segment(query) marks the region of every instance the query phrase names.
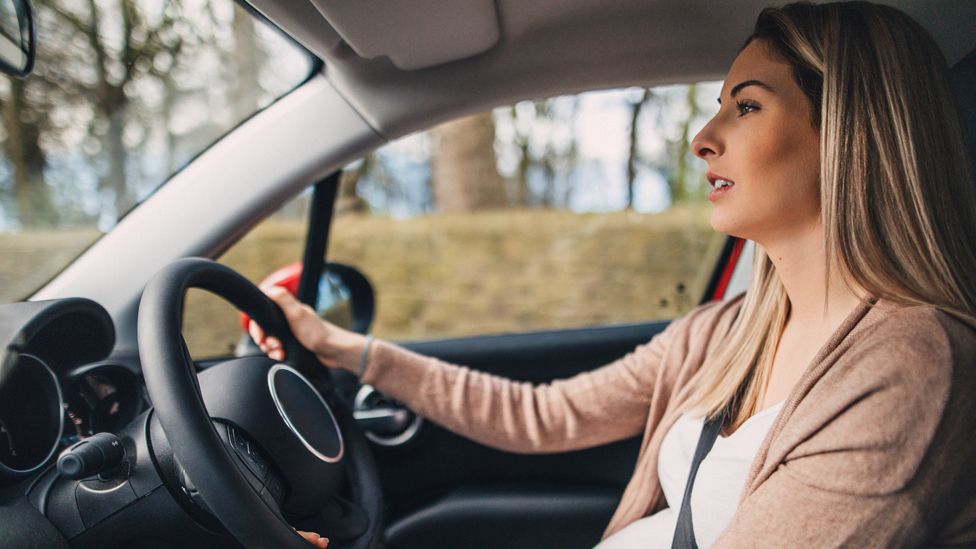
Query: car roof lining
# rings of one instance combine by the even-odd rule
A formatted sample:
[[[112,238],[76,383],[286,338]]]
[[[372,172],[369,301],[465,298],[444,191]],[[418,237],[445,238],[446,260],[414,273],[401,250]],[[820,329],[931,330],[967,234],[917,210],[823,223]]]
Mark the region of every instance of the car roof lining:
[[[445,3],[432,0],[406,0],[395,2],[366,1],[341,3],[322,0],[250,0],[254,7],[326,62],[323,71],[336,88],[376,131],[388,139],[428,127],[439,121],[517,101],[589,90],[721,79],[753,25],[756,15],[770,0],[739,0],[730,3],[705,0],[621,0],[611,3],[594,0],[550,0],[546,2],[467,0]],[[937,8],[920,0],[883,0],[913,16],[936,36],[951,66],[972,49],[976,2],[961,0],[940,1]],[[497,35],[493,41],[490,28],[495,23]],[[455,25],[442,24],[448,15]],[[460,35],[471,31],[470,42]]]

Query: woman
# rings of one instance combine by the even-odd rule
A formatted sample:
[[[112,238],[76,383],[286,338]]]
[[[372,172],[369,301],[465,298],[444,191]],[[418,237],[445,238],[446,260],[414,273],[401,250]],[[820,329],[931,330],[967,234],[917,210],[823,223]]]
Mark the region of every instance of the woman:
[[[976,198],[943,57],[932,39],[917,23],[893,8],[854,2],[822,5],[798,4],[763,11],[723,84],[718,113],[692,141],[693,151],[708,164],[713,228],[757,243],[754,275],[745,296],[699,307],[629,355],[593,372],[535,387],[476,372],[354,334],[326,323],[279,288],[267,292],[282,307],[297,338],[328,367],[346,369],[435,422],[485,444],[515,452],[552,452],[584,448],[644,434],[636,467],[600,548],[670,546],[696,442],[705,420],[729,412],[720,437],[699,468],[690,502],[698,546],[735,547],[976,545],[976,443],[971,435],[976,402],[976,319]],[[284,358],[279,343],[252,325],[252,336],[272,358]]]

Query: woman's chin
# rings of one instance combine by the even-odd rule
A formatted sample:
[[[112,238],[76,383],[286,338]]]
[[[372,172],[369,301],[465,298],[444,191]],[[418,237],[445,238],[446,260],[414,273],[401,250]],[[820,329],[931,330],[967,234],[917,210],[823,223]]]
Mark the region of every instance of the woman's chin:
[[[713,207],[710,218],[710,224],[713,230],[732,236],[734,236],[735,229],[737,224],[731,219],[717,208]]]
[[[713,208],[710,218],[710,225],[714,231],[725,234],[729,236],[746,239],[750,239],[743,225],[740,220],[734,219],[727,215],[722,215],[726,212],[721,212]]]

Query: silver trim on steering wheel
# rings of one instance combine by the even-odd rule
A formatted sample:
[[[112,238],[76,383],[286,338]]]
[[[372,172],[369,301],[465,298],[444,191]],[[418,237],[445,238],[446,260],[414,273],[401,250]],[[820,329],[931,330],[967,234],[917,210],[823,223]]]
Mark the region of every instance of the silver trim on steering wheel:
[[[295,434],[308,451],[321,460],[328,463],[338,463],[344,455],[344,440],[337,421],[328,405],[308,379],[296,370],[285,364],[280,363],[273,366],[269,371],[267,376],[269,392],[279,413],[289,430]],[[339,450],[335,456],[328,456],[317,449],[299,432],[284,409],[275,388],[274,382],[275,376],[280,372],[287,372],[293,374],[310,388],[321,403],[332,422],[339,440]]]

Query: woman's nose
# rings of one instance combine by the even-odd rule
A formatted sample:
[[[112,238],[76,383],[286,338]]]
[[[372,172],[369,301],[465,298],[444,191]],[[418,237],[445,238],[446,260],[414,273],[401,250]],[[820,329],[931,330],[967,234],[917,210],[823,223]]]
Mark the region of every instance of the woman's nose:
[[[719,141],[714,134],[715,130],[714,125],[715,119],[713,118],[701,129],[693,139],[691,143],[691,149],[696,156],[706,160],[711,157],[721,154],[721,147]]]

